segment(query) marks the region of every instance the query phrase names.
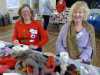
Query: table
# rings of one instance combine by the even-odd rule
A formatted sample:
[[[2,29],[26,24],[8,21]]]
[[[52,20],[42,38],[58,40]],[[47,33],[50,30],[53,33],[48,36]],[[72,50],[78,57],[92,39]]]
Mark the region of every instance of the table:
[[[29,58],[28,61],[31,57],[32,61],[31,59],[32,63],[32,64],[36,64],[33,66],[38,68],[39,67],[43,67],[44,65],[43,64],[47,62],[47,57],[50,56],[54,57],[56,61],[55,60],[56,64],[56,65],[60,65],[62,61],[63,60],[59,58],[61,57],[54,55],[56,54],[51,53],[47,52],[49,53],[46,53],[35,51],[30,48],[29,50],[21,53],[16,56],[17,58],[19,58],[17,57],[22,58],[23,61],[26,61],[27,58]],[[81,64],[78,60],[68,59],[68,62],[64,64],[68,64],[66,65],[71,64],[75,64],[78,70],[80,71],[81,75],[100,75],[100,67],[92,66],[94,65],[89,65],[82,63]],[[3,42],[5,41],[0,41],[1,42],[6,44],[6,48],[8,46],[11,46],[11,43]],[[16,62],[15,71],[12,72],[16,72],[16,66],[19,67],[17,65],[19,64],[17,63]],[[20,59],[17,59],[17,61],[20,61]],[[11,72],[13,71],[9,71],[9,73]],[[13,56],[12,53],[11,55]],[[32,62],[35,61],[37,62]],[[30,61],[29,63],[31,64]]]

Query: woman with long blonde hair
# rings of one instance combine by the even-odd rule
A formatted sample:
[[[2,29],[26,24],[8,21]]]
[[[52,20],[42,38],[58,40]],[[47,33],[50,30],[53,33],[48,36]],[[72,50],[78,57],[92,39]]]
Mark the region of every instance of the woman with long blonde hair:
[[[78,1],[72,5],[70,13],[70,18],[68,19],[70,19],[62,28],[60,32],[56,43],[56,47],[57,53],[65,52],[69,52],[68,53],[70,57],[70,58],[74,59],[78,59],[82,62],[90,64],[90,63],[94,57],[95,53],[95,48],[96,50],[95,43],[95,34],[94,29],[87,21],[87,20],[89,13],[89,9],[86,3],[87,2],[82,1]]]

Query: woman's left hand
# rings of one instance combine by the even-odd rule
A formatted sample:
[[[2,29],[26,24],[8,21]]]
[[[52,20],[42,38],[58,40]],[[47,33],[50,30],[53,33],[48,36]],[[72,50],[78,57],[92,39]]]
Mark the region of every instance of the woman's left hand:
[[[40,47],[36,45],[30,45],[30,48],[37,49]]]
[[[81,62],[82,62],[82,59],[77,59],[74,61]]]

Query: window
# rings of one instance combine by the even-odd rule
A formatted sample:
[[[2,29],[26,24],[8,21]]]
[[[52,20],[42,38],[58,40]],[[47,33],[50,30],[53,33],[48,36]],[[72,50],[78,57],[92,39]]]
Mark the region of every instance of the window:
[[[19,0],[6,0],[7,6],[8,9],[17,8],[19,7]]]

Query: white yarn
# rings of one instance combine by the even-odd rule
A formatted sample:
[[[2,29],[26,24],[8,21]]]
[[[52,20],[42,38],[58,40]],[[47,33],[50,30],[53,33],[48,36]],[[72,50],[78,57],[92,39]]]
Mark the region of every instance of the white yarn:
[[[60,57],[61,65],[60,65],[62,72],[61,70],[61,75],[64,74],[67,68],[69,59],[69,56],[67,52],[62,52],[60,53]]]
[[[0,41],[0,48],[4,48],[6,45],[5,46],[4,42]]]
[[[13,50],[18,52],[21,51],[25,51],[29,49],[29,46],[25,45],[17,45],[12,48]]]
[[[66,52],[62,52],[61,51],[60,56],[61,63],[66,64],[68,63],[69,57],[68,53]]]

